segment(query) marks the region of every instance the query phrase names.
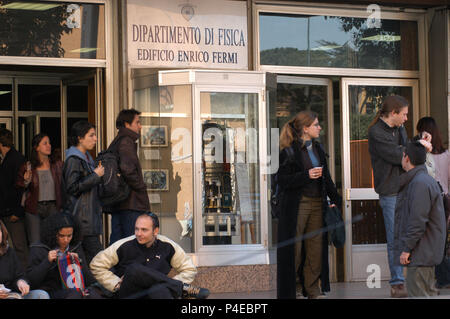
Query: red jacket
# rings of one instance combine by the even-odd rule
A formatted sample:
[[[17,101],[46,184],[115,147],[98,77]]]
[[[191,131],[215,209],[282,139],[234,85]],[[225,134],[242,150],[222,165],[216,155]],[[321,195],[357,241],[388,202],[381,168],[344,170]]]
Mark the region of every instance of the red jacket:
[[[24,174],[26,170],[26,163],[20,167],[17,181],[16,186],[24,188],[27,192],[24,207],[26,212],[32,214],[37,215],[37,207],[39,196],[39,176],[36,169],[32,169],[32,180],[28,187],[25,187]],[[55,188],[56,202],[56,206],[59,212],[62,206],[61,184],[62,170],[63,163],[60,161],[58,161],[50,164],[50,169],[54,182]]]

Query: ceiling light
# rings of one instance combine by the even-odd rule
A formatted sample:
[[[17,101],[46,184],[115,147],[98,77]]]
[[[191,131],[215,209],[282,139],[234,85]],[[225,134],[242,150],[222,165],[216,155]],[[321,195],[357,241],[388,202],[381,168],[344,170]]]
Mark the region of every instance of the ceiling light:
[[[360,40],[367,41],[373,41],[390,42],[394,42],[399,41],[401,40],[401,36],[397,35],[376,35],[374,36],[363,38]]]
[[[325,45],[327,46],[322,46],[310,49],[313,51],[326,51],[335,49],[340,48],[343,46],[335,45]]]
[[[44,11],[55,8],[62,5],[58,4],[52,4],[42,3],[22,2],[14,2],[1,6],[0,7],[1,9],[18,10],[25,10],[40,11]]]
[[[90,52],[97,51],[98,48],[81,48],[73,50],[72,50],[69,52],[76,53],[86,53]]]
[[[0,91],[0,95],[3,95],[11,93],[11,91]]]

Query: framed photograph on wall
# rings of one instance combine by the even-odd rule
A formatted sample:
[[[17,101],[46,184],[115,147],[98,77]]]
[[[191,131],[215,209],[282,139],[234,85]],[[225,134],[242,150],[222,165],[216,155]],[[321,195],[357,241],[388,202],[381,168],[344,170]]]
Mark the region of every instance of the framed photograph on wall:
[[[144,169],[142,170],[143,174],[143,178],[148,190],[151,191],[168,191],[169,189],[169,170],[167,169]]]
[[[9,130],[13,129],[11,127],[11,118],[0,118],[0,128],[5,128]]]
[[[142,127],[140,141],[141,139],[141,147],[168,147],[168,127],[165,125],[156,126],[150,125],[143,125]]]

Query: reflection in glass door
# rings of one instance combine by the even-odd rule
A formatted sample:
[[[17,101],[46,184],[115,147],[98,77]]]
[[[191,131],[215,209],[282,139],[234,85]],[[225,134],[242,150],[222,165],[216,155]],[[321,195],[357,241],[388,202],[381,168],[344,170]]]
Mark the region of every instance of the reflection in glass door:
[[[261,238],[260,181],[258,136],[259,120],[259,99],[257,93],[209,92],[200,92],[200,98],[201,120],[203,141],[202,146],[202,193],[203,245],[260,244]]]
[[[400,95],[406,98],[410,104],[408,118],[405,127],[409,137],[412,137],[414,124],[418,119],[418,80],[370,79],[342,78],[343,113],[343,151],[345,202],[345,220],[349,221],[357,217],[359,221],[347,225],[346,254],[346,281],[366,280],[368,275],[367,270],[368,265],[375,264],[380,266],[382,279],[389,279],[384,221],[381,209],[378,203],[378,195],[374,190],[373,173],[368,148],[368,127],[387,96],[392,95]]]

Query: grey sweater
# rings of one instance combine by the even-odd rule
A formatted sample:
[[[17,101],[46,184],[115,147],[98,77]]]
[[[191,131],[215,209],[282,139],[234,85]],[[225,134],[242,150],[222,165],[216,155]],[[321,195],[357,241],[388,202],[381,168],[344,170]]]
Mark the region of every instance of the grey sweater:
[[[374,177],[375,191],[380,195],[384,196],[397,194],[398,190],[398,177],[404,172],[401,165],[404,150],[407,140],[406,132],[404,127],[391,127],[385,123],[381,118],[369,129],[369,134],[368,141],[370,154]]]
[[[408,266],[434,266],[439,264],[443,261],[446,238],[446,223],[442,197],[440,193],[440,189],[437,182],[428,174],[425,165],[419,165],[401,176],[399,180],[400,191],[397,198],[395,214],[394,241],[394,260],[399,265],[399,259],[402,252],[407,252],[411,253],[411,262]]]

